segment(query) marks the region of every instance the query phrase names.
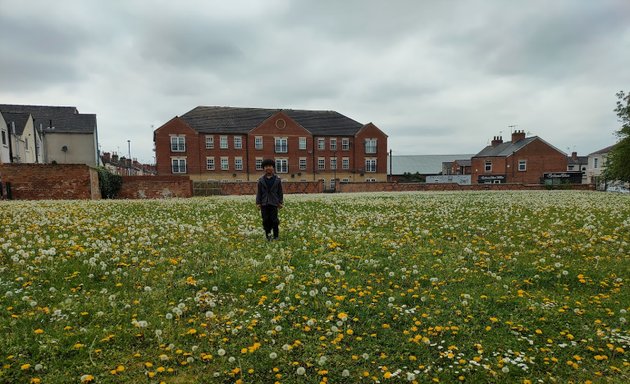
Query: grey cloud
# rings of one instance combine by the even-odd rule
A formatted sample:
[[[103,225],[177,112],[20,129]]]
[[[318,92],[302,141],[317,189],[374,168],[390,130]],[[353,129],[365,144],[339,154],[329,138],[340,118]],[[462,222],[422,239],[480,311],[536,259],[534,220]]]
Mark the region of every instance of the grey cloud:
[[[627,62],[630,40],[630,4],[625,0],[576,1],[572,0],[509,2],[496,0],[392,1],[338,0],[235,0],[230,2],[198,0],[168,1],[86,1],[0,0],[0,102],[76,105],[82,113],[97,113],[102,149],[114,150],[132,139],[132,152],[142,159],[152,160],[152,128],[199,105],[333,109],[363,123],[373,122],[387,133],[394,152],[411,154],[476,153],[495,134],[508,132],[511,124],[540,135],[559,148],[575,147],[582,155],[613,143],[615,92],[630,84]]]

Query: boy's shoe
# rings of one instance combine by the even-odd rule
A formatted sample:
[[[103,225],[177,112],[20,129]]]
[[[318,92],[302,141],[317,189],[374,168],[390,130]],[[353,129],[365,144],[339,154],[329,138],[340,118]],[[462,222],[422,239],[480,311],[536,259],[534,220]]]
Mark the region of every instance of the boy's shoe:
[[[279,239],[277,236],[275,237],[273,237],[273,241],[278,241]]]
[[[266,240],[268,241],[272,241],[272,239],[273,239],[271,234],[266,234]]]

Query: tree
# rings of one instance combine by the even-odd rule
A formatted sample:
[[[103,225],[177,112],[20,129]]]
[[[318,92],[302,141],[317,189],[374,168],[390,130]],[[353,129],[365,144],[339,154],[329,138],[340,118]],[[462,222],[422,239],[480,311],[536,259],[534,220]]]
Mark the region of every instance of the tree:
[[[618,180],[626,182],[630,182],[630,91],[627,95],[624,91],[620,91],[615,95],[618,97],[617,106],[614,110],[623,126],[615,133],[619,138],[619,140],[610,151],[608,155],[605,173],[606,180]]]

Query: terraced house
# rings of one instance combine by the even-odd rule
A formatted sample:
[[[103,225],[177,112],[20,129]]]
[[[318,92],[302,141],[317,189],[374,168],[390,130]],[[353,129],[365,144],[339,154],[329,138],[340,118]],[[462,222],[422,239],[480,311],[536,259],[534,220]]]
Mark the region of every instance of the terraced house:
[[[312,181],[323,180],[327,188],[333,188],[337,182],[387,181],[387,135],[372,123],[363,124],[334,111],[248,108],[205,106],[199,106],[181,116],[175,117],[154,131],[154,141],[158,175],[187,175],[195,181],[213,180],[226,182],[255,181],[262,172],[262,160],[268,158],[275,160],[277,173],[286,181]]]
[[[557,184],[567,182],[579,184],[582,178],[582,171],[568,171],[568,158],[566,154],[537,136],[527,137],[525,131],[513,131],[512,136],[512,141],[504,142],[501,136],[494,137],[491,144],[471,158],[471,166],[472,182],[480,184],[497,183],[553,184]]]
[[[0,163],[48,163],[71,164],[85,164],[93,166],[99,165],[97,125],[96,115],[79,113],[77,107],[67,106],[49,106],[0,104]]]

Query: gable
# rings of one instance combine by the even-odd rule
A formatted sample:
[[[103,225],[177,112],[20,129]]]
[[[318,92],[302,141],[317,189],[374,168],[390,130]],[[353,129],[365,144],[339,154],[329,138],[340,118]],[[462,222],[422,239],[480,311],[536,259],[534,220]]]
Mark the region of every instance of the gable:
[[[541,150],[546,150],[547,154],[550,150],[564,157],[567,157],[567,154],[550,144],[544,140],[537,136],[534,136],[530,142],[518,148],[515,148],[512,153],[508,154],[510,155],[527,150],[530,150],[527,152],[541,152]]]
[[[197,135],[198,132],[192,128],[181,118],[176,116],[155,130],[154,131],[154,142],[157,135],[182,134],[188,134]]]
[[[311,136],[311,132],[310,132],[282,111],[276,113],[267,119],[261,124],[253,129],[249,133],[253,135],[258,134],[266,134],[289,135]]]
[[[370,122],[362,127],[361,128],[356,134],[357,136],[361,136],[365,137],[370,136],[383,137],[387,138],[388,136],[374,124]]]

